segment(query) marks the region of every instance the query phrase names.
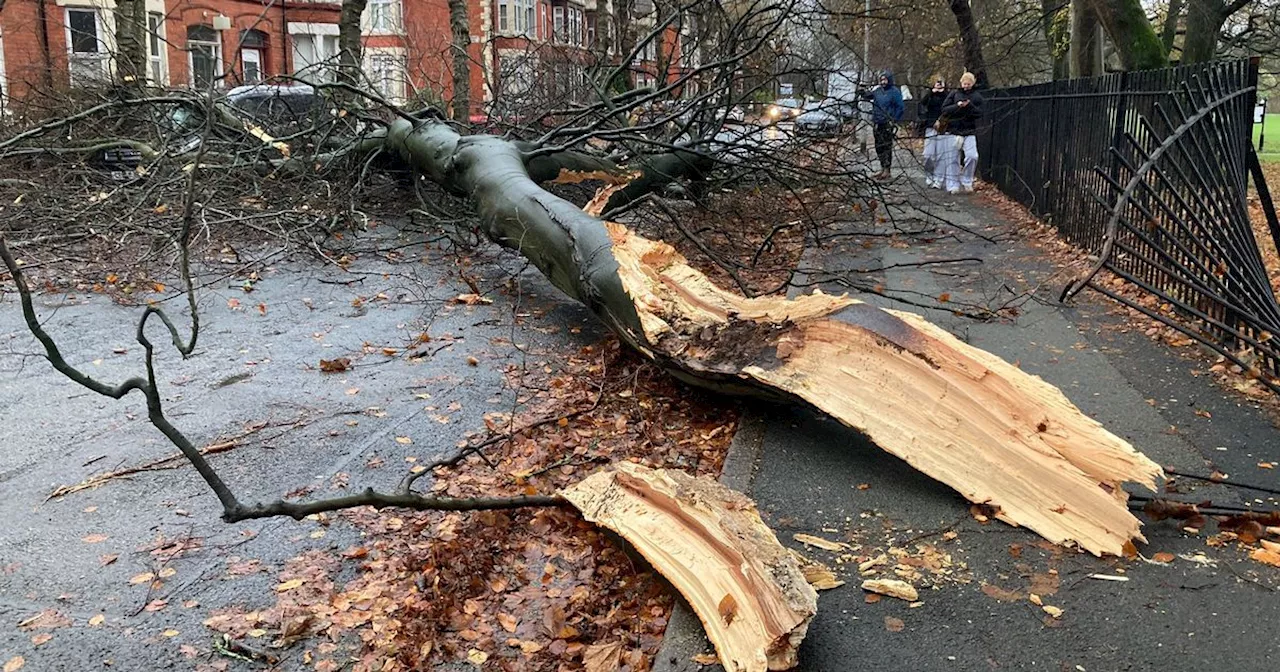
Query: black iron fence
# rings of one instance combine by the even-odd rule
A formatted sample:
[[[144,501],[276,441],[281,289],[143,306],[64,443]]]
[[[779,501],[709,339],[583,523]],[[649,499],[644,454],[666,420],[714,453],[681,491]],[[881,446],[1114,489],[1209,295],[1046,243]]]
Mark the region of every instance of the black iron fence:
[[[1280,229],[1252,145],[1251,133],[1258,74],[1257,61],[1237,60],[1047,83],[989,92],[986,128],[979,138],[980,170],[984,178],[1055,226],[1066,239],[1099,258],[1092,271],[1063,289],[1064,300],[1087,286],[1148,315],[1213,348],[1278,393],[1280,388],[1280,312],[1248,210],[1248,186],[1251,173],[1270,226],[1261,234],[1280,249]],[[1144,301],[1094,279],[1103,267],[1150,295]]]

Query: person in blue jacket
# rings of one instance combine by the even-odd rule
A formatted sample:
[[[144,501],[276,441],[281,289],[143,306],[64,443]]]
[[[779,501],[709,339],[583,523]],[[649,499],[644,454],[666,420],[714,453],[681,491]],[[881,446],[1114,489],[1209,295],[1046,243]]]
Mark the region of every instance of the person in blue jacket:
[[[893,146],[898,122],[902,119],[905,109],[902,93],[896,85],[891,71],[886,70],[881,74],[879,86],[869,91],[860,92],[861,97],[872,101],[873,106],[872,119],[874,127],[874,139],[876,152],[882,169],[875,177],[879,179],[889,178],[893,156]]]

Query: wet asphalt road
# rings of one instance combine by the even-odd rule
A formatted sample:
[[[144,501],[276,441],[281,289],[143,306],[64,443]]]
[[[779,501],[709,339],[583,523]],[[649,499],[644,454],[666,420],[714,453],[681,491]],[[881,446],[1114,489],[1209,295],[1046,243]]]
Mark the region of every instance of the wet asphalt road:
[[[236,448],[209,459],[245,502],[274,498],[303,485],[338,494],[337,482],[392,488],[409,466],[405,458],[427,459],[450,452],[467,432],[484,429],[484,413],[513,410],[513,395],[504,385],[505,367],[531,365],[600,337],[586,311],[561,297],[535,273],[526,271],[510,284],[512,268],[482,262],[470,270],[495,303],[468,307],[449,300],[468,291],[446,254],[411,244],[397,264],[366,254],[346,271],[306,260],[253,267],[261,276],[250,293],[243,292],[243,276],[218,281],[200,293],[203,327],[196,356],[184,361],[162,346],[157,364],[169,418],[199,446],[234,438],[256,424],[270,423]],[[212,633],[200,623],[212,610],[234,604],[254,608],[271,604],[281,562],[312,548],[342,550],[358,542],[358,532],[340,521],[323,528],[314,521],[271,520],[224,524],[216,500],[190,467],[149,471],[47,502],[50,491],[96,474],[169,456],[175,451],[147,422],[143,400],[135,393],[118,402],[91,394],[63,378],[33,354],[37,346],[23,328],[15,294],[5,293],[0,304],[0,518],[0,662],[21,654],[28,670],[121,670],[190,669],[210,660]],[[141,349],[132,337],[140,308],[118,306],[102,295],[38,295],[38,310],[71,363],[108,382],[142,372]],[[424,330],[433,336],[421,361],[410,362],[403,352]],[[47,610],[57,611],[56,628],[18,628],[19,624]],[[348,356],[354,365],[348,372],[321,374],[318,361]],[[129,582],[136,574],[171,572],[159,589]],[[231,577],[230,564],[258,559],[265,571]],[[206,282],[228,271],[214,259],[201,278]],[[176,543],[189,547],[175,557],[151,551]],[[295,669],[301,649],[288,650],[283,669]],[[179,651],[185,643],[203,652],[193,661]],[[158,612],[142,609],[154,599],[168,601]],[[407,244],[388,232],[384,247]],[[395,358],[381,353],[384,346],[401,351]],[[32,643],[41,634],[53,635],[45,644]]]

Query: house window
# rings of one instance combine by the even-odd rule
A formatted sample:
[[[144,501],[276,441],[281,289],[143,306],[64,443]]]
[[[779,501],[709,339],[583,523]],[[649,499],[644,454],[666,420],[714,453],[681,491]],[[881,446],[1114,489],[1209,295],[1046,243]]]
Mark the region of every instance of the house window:
[[[257,84],[263,82],[265,73],[264,66],[264,54],[266,47],[266,33],[253,29],[242,30],[240,39],[241,53],[242,81],[246,84]]]
[[[535,17],[533,0],[501,0],[498,7],[499,15],[499,32],[509,34],[530,35],[535,32]]]
[[[560,42],[565,41],[565,7],[559,6],[553,7],[553,33],[555,41]]]
[[[108,51],[103,41],[104,31],[99,10],[90,8],[82,9],[67,8],[66,13],[67,39],[69,58],[69,68],[72,83],[82,83],[104,79],[108,71]]]
[[[167,56],[165,48],[164,14],[154,13],[148,13],[148,78],[154,84],[162,86],[168,84],[167,69]]]
[[[406,87],[406,57],[400,50],[390,49],[371,49],[366,52],[366,66],[365,70],[373,87],[382,97],[391,102],[397,103],[404,102]]]
[[[289,31],[293,46],[294,75],[309,82],[330,82],[334,80],[339,51],[338,46],[338,24],[289,23]]]
[[[587,24],[586,28],[587,34],[587,38],[586,42],[587,46],[594,46],[596,42],[597,32],[597,24],[598,18],[597,14],[593,13],[587,16]]]
[[[401,5],[400,0],[368,0],[363,18],[365,32],[372,34],[396,34],[400,32],[401,22]]]
[[[222,47],[220,33],[209,26],[196,25],[187,27],[187,49],[189,53],[192,86],[201,89],[207,89],[220,83],[222,72]]]
[[[583,23],[583,17],[582,10],[576,7],[569,7],[569,36],[568,43],[575,45],[582,45]]]

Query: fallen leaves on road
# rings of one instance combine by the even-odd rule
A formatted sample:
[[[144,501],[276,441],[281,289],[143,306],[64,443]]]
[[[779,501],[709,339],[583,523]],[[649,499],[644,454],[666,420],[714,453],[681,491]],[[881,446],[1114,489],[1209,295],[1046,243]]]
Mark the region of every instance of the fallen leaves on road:
[[[331,360],[321,359],[319,363],[321,372],[324,373],[341,373],[349,370],[351,366],[351,362],[349,358],[342,357]]]
[[[1007,590],[992,584],[983,584],[981,588],[982,592],[988,596],[1000,602],[1004,602],[1009,603],[1022,601],[1025,597],[1022,592],[1014,590]]]
[[[1152,555],[1151,560],[1155,562],[1165,564],[1172,563],[1176,557],[1173,553],[1165,552],[1158,552]]]
[[[87,535],[80,540],[87,544],[96,544],[105,541],[109,538],[108,535],[97,533]]]
[[[42,633],[33,636],[31,639],[31,643],[35,646],[40,646],[47,643],[53,639],[53,635],[49,633]]]
[[[902,632],[905,627],[904,621],[895,617],[889,616],[885,616],[884,619],[885,629],[889,632]]]
[[[661,642],[674,599],[663,581],[597,528],[566,509],[539,509],[466,513],[398,512],[393,516],[366,508],[331,514],[334,524],[351,524],[361,532],[360,546],[337,551],[311,550],[287,562],[277,575],[272,606],[251,611],[241,608],[216,610],[204,623],[238,641],[259,630],[255,646],[275,646],[304,638],[314,670],[338,669],[337,660],[352,660],[342,670],[390,672],[431,668],[441,663],[467,662],[495,669],[547,672],[592,667],[613,672],[648,670]],[[522,414],[488,413],[485,430],[466,437],[472,445],[528,427],[503,440],[490,443],[484,454],[423,476],[418,488],[440,496],[461,497],[551,493],[610,462],[631,459],[655,467],[680,468],[698,475],[716,475],[735,429],[734,406],[676,385],[668,376],[611,340],[568,353],[558,352],[524,368],[511,365],[507,377],[522,402]]]
[[[25,663],[24,656],[18,655],[9,659],[3,666],[3,672],[16,672],[24,667]]]

